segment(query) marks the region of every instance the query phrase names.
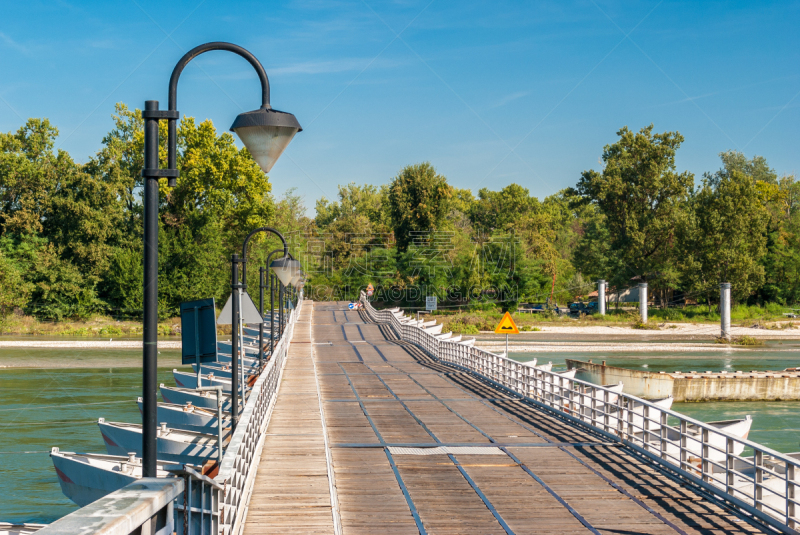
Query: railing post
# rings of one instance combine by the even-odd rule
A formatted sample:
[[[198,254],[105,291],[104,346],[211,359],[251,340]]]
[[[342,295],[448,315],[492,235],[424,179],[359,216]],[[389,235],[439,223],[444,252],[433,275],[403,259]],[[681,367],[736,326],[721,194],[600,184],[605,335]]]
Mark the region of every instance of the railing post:
[[[633,424],[634,416],[634,401],[628,397],[627,402],[628,407],[627,416],[627,428],[628,426],[627,434],[628,440],[632,440],[634,436],[634,422]]]
[[[708,482],[710,480],[709,473],[710,468],[709,461],[709,432],[707,428],[703,428],[701,432],[702,445],[701,448],[701,460],[702,478],[704,482]]]
[[[733,493],[733,487],[735,482],[734,465],[734,442],[732,438],[727,438],[726,441],[726,493],[731,494]]]
[[[795,480],[795,474],[796,470],[793,464],[789,463],[786,468],[787,486],[786,492],[787,502],[787,507],[786,511],[787,517],[787,523],[790,528],[797,528],[797,523],[795,520],[795,493],[796,486],[794,482]]]
[[[685,420],[681,420],[680,425],[680,438],[679,465],[681,469],[686,470],[687,460],[688,462],[687,441],[687,423]]]
[[[763,508],[762,502],[763,498],[763,480],[764,476],[763,465],[763,452],[759,450],[754,450],[755,462],[755,470],[754,501],[754,507],[761,512]]]
[[[569,396],[568,405],[570,414],[575,415],[575,394],[576,390],[579,386],[575,385],[575,383],[573,383],[573,388],[570,389]]]

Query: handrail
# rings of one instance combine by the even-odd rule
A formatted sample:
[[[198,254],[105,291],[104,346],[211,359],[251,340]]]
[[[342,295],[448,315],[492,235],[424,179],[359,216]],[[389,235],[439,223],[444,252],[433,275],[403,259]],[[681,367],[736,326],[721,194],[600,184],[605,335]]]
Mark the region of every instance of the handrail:
[[[143,478],[101,498],[92,503],[69,514],[36,532],[46,535],[127,535],[138,532],[144,535],[165,535],[174,533],[173,501],[184,492],[184,483],[182,479],[170,478]]]
[[[259,453],[265,438],[265,432],[274,404],[278,386],[296,321],[302,308],[303,296],[301,292],[298,305],[290,314],[283,336],[275,347],[269,362],[262,372],[252,388],[236,429],[224,454],[219,472],[214,481],[225,488],[220,497],[220,511],[221,515],[218,528],[212,532],[227,535],[237,535],[242,531],[246,508],[254,481],[255,468],[260,457]]]
[[[391,311],[376,311],[362,291],[360,300],[366,313],[373,321],[390,324],[400,339],[414,344],[439,362],[467,371],[504,389],[522,396],[526,401],[615,441],[652,463],[657,464],[686,481],[711,493],[747,515],[784,533],[798,533],[800,494],[796,492],[800,484],[800,460],[641,398],[541,369],[461,343],[440,339],[414,324],[404,323]],[[739,456],[747,448],[752,448],[752,456]],[[670,419],[677,420],[677,426],[670,425]]]

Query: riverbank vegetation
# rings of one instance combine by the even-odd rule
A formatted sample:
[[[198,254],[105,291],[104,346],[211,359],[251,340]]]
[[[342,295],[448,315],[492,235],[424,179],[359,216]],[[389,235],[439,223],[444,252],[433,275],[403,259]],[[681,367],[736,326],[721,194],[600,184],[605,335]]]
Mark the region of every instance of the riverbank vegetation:
[[[656,304],[679,306],[650,311],[657,321],[715,321],[720,281],[733,283],[734,321],[774,321],[789,306],[800,301],[800,183],[792,176],[778,176],[763,158],[728,152],[721,154],[721,168],[698,177],[676,168],[675,156],[684,138],[677,132],[656,133],[651,125],[636,132],[624,127],[603,151],[601,167],[576,176],[576,185],[541,199],[519,184],[475,191],[453,187],[431,163],[408,165],[394,177],[367,177],[373,184],[339,186],[338,198],[317,200],[313,218],[308,218],[301,197],[292,192],[275,200],[269,179],[227,132],[218,133],[211,122],[184,118],[178,127],[180,177],[176,188],[161,184],[159,216],[159,311],[163,322],[176,315],[179,302],[213,295],[221,305],[230,293],[230,259],[249,230],[266,224],[284,231],[308,276],[306,294],[316,299],[356,300],[359,291],[373,283],[376,305],[423,308],[426,295],[438,295],[440,310],[463,310],[448,320],[479,329],[504,310],[514,310],[522,303],[564,304],[575,299],[590,300],[597,278],[608,280],[612,311],[616,297],[646,281]],[[0,332],[29,321],[90,323],[97,315],[135,323],[141,318],[142,294],[142,113],[117,105],[113,129],[104,137],[95,156],[81,164],[56,146],[58,131],[47,119],[31,119],[15,132],[0,133]],[[256,237],[249,254],[248,286],[257,289],[257,268],[279,244],[274,238]],[[602,321],[632,323],[630,311],[611,313]],[[563,321],[547,313],[531,321]]]

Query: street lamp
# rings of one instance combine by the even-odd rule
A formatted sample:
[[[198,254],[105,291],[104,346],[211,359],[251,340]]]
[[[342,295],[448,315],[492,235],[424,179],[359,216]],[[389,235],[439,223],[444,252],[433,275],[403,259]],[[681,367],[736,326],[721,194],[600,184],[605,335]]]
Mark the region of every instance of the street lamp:
[[[279,336],[281,331],[283,322],[283,285],[277,276],[277,269],[274,267],[271,268],[272,273],[268,273],[269,281],[270,309],[270,355],[274,350],[275,333],[274,324],[274,310],[275,292],[273,288],[273,280],[279,285],[278,293],[279,315]],[[282,249],[276,249],[268,254],[266,264],[272,266],[271,260],[274,255],[282,251]],[[261,305],[260,311],[263,318],[263,290],[265,286],[262,279],[260,283],[261,289],[260,297]],[[263,334],[260,333],[260,344],[262,344],[262,349],[260,352],[260,359],[262,358],[261,354],[263,351]],[[267,273],[268,269],[260,268],[261,273]],[[288,253],[289,260],[294,260],[292,254]]]
[[[269,254],[282,251],[285,259],[291,257],[288,249],[288,245],[283,235],[277,230],[271,227],[262,227],[252,231],[246,236],[242,248],[242,256],[232,255],[232,281],[231,285],[232,297],[232,324],[235,330],[232,340],[232,376],[236,376],[239,368],[238,353],[238,341],[239,309],[240,305],[239,290],[247,290],[247,247],[250,240],[256,233],[269,232],[277,236],[281,241],[283,247]],[[232,411],[233,427],[238,423],[238,390],[238,379],[234,378],[232,382]],[[259,334],[259,363],[263,364],[263,323],[261,323]],[[263,286],[262,284],[260,299],[260,312],[263,322]],[[242,262],[242,283],[238,282],[238,262]]]
[[[270,267],[276,274],[284,286],[289,286],[300,271],[300,262],[290,257],[285,256],[271,262]]]
[[[169,187],[176,187],[179,174],[177,167],[177,87],[179,78],[186,65],[197,56],[208,51],[221,50],[232,52],[246,59],[256,71],[261,83],[262,103],[258,110],[239,114],[231,128],[238,135],[262,170],[268,172],[296,133],[302,130],[294,115],[271,109],[269,82],[263,66],[250,52],[232,43],[214,42],[198,46],[186,53],[175,66],[169,81],[169,110],[160,110],[158,101],[146,101],[142,115],[144,122],[144,163],[142,174],[144,181],[144,269],[143,366],[143,477],[156,477],[157,446],[156,442],[157,424],[157,330],[158,308],[157,278],[158,270],[158,234],[159,178],[167,178]],[[159,123],[162,119],[168,121],[168,160],[166,169],[159,168]]]

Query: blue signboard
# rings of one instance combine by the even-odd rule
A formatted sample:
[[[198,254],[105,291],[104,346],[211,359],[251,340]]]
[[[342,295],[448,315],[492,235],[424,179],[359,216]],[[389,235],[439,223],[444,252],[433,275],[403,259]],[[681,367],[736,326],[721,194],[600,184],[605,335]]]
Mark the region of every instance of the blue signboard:
[[[197,364],[217,361],[217,336],[215,316],[215,298],[210,298],[189,302],[181,303],[180,307],[181,317],[182,357],[182,364]]]

